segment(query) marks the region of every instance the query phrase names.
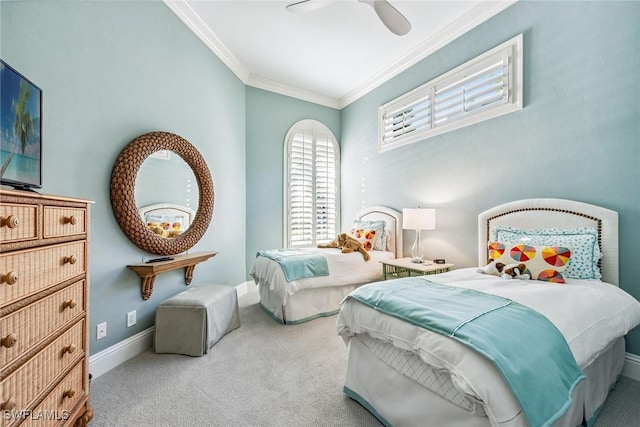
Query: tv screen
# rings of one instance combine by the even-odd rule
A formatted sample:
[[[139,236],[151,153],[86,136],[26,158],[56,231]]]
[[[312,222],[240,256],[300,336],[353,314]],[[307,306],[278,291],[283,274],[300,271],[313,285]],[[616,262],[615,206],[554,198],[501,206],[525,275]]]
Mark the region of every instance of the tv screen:
[[[0,161],[1,168],[0,177],[2,185],[8,185],[18,189],[42,188],[42,165],[41,161],[42,149],[42,91],[35,85],[2,60],[0,60]]]

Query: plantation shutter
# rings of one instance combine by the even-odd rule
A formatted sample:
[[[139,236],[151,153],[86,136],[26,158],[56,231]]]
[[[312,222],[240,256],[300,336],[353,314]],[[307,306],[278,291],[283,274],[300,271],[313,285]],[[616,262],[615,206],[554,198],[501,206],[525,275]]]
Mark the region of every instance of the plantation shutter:
[[[502,52],[470,68],[463,74],[438,84],[435,88],[434,126],[441,125],[448,121],[460,118],[466,115],[494,105],[508,102],[508,71],[509,57],[507,52]]]
[[[310,121],[303,121],[307,126],[302,129],[296,129],[290,137],[288,144],[287,173],[287,213],[286,246],[291,247],[309,247],[334,239],[338,231],[339,215],[339,156],[337,144],[333,138],[327,134],[317,131]]]
[[[337,233],[336,223],[337,215],[337,202],[336,198],[337,192],[336,179],[336,157],[333,143],[326,137],[320,137],[316,139],[315,156],[316,185],[315,198],[315,215],[316,241],[325,241],[333,239]]]
[[[381,106],[378,111],[379,127],[378,143],[380,151],[384,151],[438,135],[522,109],[522,96],[523,92],[522,79],[522,42],[523,38],[521,34],[442,75]]]
[[[313,139],[312,134],[296,133],[291,144],[290,155],[289,175],[290,239],[289,245],[292,247],[309,246],[313,244],[314,222],[314,212],[313,147]]]
[[[382,144],[385,145],[391,143],[399,138],[414,132],[418,132],[431,128],[431,97],[427,91],[423,90],[389,107],[382,117],[383,125]]]

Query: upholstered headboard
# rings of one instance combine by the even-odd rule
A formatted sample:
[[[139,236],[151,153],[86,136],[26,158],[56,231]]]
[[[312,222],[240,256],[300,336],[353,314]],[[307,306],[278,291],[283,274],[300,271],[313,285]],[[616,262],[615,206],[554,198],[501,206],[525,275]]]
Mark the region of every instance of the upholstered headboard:
[[[192,209],[188,207],[180,205],[168,203],[161,203],[146,206],[139,208],[138,211],[143,222],[148,225],[149,221],[161,222],[166,221],[170,223],[177,221],[181,221],[181,230],[187,230],[193,221],[196,212]]]
[[[600,266],[603,281],[619,286],[619,269],[618,216],[617,212],[595,205],[564,199],[541,198],[539,199],[528,199],[511,202],[486,210],[478,215],[478,259],[480,267],[486,265],[488,258],[487,243],[492,235],[493,229],[498,225],[506,225],[524,229],[551,228],[573,228],[586,227],[595,228],[598,233],[598,241],[602,255]]]
[[[397,258],[403,258],[402,221],[402,213],[392,208],[381,206],[374,206],[372,207],[366,208],[359,212],[356,219],[367,220],[382,220],[386,222],[385,230],[389,232],[390,238],[388,244],[389,250],[395,253]]]

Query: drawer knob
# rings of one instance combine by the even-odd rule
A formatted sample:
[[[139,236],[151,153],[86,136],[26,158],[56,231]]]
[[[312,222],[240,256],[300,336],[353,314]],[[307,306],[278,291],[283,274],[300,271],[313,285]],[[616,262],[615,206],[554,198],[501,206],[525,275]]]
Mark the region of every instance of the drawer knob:
[[[71,344],[69,345],[64,347],[63,351],[63,355],[65,353],[67,353],[71,354],[75,352],[77,348],[75,344]]]
[[[75,255],[71,255],[69,256],[65,256],[64,259],[64,263],[74,264],[77,262],[77,258]]]
[[[63,394],[63,398],[73,398],[74,394],[75,396],[75,391],[72,389],[68,390],[66,390]]]
[[[10,215],[6,218],[2,218],[0,226],[6,226],[9,228],[14,228],[18,226],[20,222],[19,218],[14,215]]]
[[[77,221],[77,218],[74,216],[76,215],[72,215],[68,217],[64,217],[63,221],[65,225],[66,224],[76,225]]]
[[[72,309],[76,307],[77,304],[76,303],[74,299],[71,299],[71,300],[63,302],[63,309],[70,308]]]
[[[10,334],[0,340],[0,344],[4,347],[9,348],[13,347],[16,343],[17,341],[17,337],[15,333],[10,333]]]
[[[0,279],[0,283],[7,283],[8,285],[12,285],[16,283],[18,280],[18,274],[15,272],[11,271],[6,274],[1,276]]]
[[[16,408],[16,401],[13,397],[9,397],[5,402],[0,403],[0,410],[6,411],[10,411]]]

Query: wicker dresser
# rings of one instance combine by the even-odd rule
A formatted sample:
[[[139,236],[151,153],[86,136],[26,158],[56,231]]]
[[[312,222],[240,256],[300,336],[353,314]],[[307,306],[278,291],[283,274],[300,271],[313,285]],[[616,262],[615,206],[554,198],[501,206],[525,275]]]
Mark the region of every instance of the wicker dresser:
[[[84,426],[93,418],[89,400],[88,345],[89,265],[88,261],[89,201],[10,190],[0,190],[0,426]]]

